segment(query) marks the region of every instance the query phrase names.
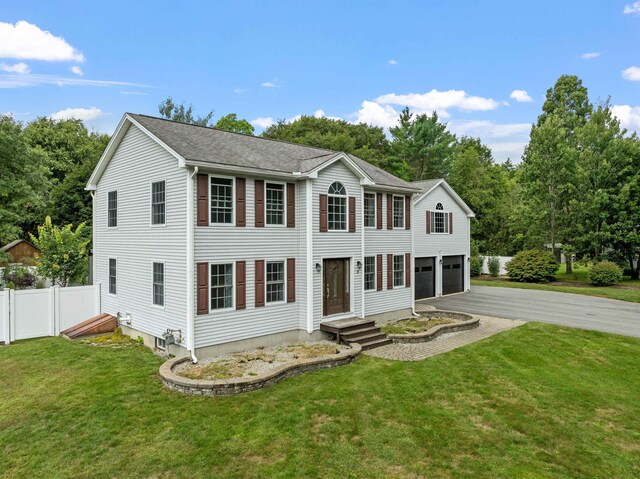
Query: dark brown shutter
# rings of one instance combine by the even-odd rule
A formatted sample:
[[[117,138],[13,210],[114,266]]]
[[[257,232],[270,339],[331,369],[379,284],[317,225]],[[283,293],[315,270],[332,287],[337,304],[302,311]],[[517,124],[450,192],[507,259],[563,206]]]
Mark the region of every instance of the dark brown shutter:
[[[383,258],[381,254],[378,254],[376,258],[377,263],[376,267],[377,275],[377,290],[380,291],[383,289]]]
[[[236,178],[236,226],[241,227],[246,227],[246,182],[245,178]]]
[[[387,229],[389,230],[393,229],[393,196],[389,194],[388,193],[386,197],[387,201]]]
[[[207,174],[197,174],[197,226],[205,226],[209,225],[209,215],[208,194],[209,178]]]
[[[328,198],[326,194],[320,194],[319,203],[319,211],[320,217],[319,224],[320,232],[327,232],[328,230],[327,214],[328,204]]]
[[[426,212],[426,234],[430,234],[431,232],[431,212],[432,211],[428,210]]]
[[[236,261],[236,309],[240,310],[246,308],[246,261]]]
[[[265,267],[265,260],[255,260],[255,307],[261,307],[265,305],[265,289],[264,285]]]
[[[449,234],[453,234],[453,213],[451,212],[449,212]]]
[[[287,258],[287,302],[290,303],[295,302],[296,296],[296,290],[295,279],[296,275],[295,270],[295,258]]]
[[[286,187],[287,191],[286,196],[287,194],[287,227],[291,228],[295,228],[295,195],[296,191],[295,187],[295,183],[287,183]]]
[[[405,196],[405,229],[411,229],[411,196]]]
[[[383,227],[383,204],[382,200],[383,196],[382,193],[377,193],[376,196],[376,205],[377,225],[377,229],[382,229]]]
[[[393,255],[388,253],[387,258],[387,289],[393,289]]]
[[[209,263],[197,263],[197,315],[209,314],[208,293],[209,271]]]
[[[356,233],[356,197],[348,197],[348,209],[349,233]]]
[[[264,181],[256,179],[254,183],[255,205],[255,227],[264,227],[265,223],[264,215]]]
[[[405,286],[410,288],[411,284],[411,254],[406,252],[405,257]]]

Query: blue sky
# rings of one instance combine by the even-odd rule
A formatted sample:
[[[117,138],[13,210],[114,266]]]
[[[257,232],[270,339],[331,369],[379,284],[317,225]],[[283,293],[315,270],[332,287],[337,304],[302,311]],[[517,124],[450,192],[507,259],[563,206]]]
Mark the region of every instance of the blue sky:
[[[94,129],[111,133],[125,111],[157,115],[157,104],[167,96],[193,104],[198,114],[213,109],[216,118],[232,112],[253,122],[258,131],[276,119],[291,119],[301,114],[335,117],[390,127],[405,104],[420,112],[436,110],[455,132],[479,137],[492,147],[496,160],[519,159],[531,126],[540,111],[545,92],[561,74],[575,74],[582,78],[594,102],[610,96],[617,115],[628,129],[640,131],[640,1],[424,1],[418,2],[342,1],[144,2],[28,1],[0,1],[0,113],[12,113],[17,120],[27,121],[38,116],[81,117]]]

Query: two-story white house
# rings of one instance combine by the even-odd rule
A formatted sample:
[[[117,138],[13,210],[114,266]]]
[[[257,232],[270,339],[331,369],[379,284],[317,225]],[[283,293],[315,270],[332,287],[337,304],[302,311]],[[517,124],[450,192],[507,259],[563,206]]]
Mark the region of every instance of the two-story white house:
[[[378,319],[411,315],[414,303],[412,214],[413,202],[420,189],[352,155],[134,114],[125,114],[86,186],[94,196],[93,228],[95,281],[102,283],[101,311],[119,316],[125,331],[133,337],[141,336],[150,347],[165,348],[163,333],[173,329],[178,342],[170,350],[178,355],[204,356],[287,341],[321,337],[321,322],[353,317]]]

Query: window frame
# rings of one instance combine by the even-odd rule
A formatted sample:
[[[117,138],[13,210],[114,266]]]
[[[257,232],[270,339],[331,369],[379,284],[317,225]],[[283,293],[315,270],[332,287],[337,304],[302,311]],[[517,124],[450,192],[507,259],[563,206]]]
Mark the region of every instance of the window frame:
[[[363,202],[363,223],[365,228],[369,228],[376,229],[377,209],[377,202],[376,193],[365,192]],[[373,203],[373,207],[371,219],[371,224],[367,226],[367,198],[372,199]]]
[[[152,266],[151,270],[152,278],[152,289],[151,287],[152,305],[156,308],[165,309],[166,305],[166,263],[163,261],[152,261]],[[156,287],[155,278],[155,265],[157,264],[162,265],[162,304],[155,303],[155,285]]]
[[[397,255],[393,254],[393,288],[400,287],[405,287],[405,255],[401,254],[402,255]],[[399,258],[400,269],[396,271],[396,259]],[[399,278],[400,282],[396,283],[396,272],[400,273]]]
[[[400,195],[392,195],[392,207],[393,225],[393,229],[405,229],[406,220],[405,216],[405,197]],[[402,223],[401,225],[396,226],[396,199],[401,200],[401,204],[400,208]]]
[[[449,235],[449,217],[450,211],[444,209],[442,202],[437,202],[435,209],[430,211],[430,234],[443,235]],[[443,220],[443,231],[441,232],[436,231],[436,214],[442,214]],[[439,204],[443,209],[437,209]]]
[[[231,311],[235,310],[236,288],[235,282],[236,276],[236,261],[210,261],[208,269],[208,305],[210,314],[218,312]],[[214,266],[231,265],[231,306],[220,308],[212,308],[212,291],[213,287],[211,279],[211,268]],[[221,286],[215,286],[218,288]]]
[[[348,204],[348,191],[346,187],[343,182],[339,181],[333,181],[327,189],[327,232],[349,232],[348,223],[349,219]],[[340,229],[331,228],[331,223],[330,204],[332,199],[342,199],[344,202],[343,206],[344,210],[344,228]],[[344,195],[332,193],[329,192],[331,187],[336,183],[342,186],[344,190]]]
[[[166,345],[166,340],[163,338],[155,337],[155,348],[162,351],[166,351],[167,346]]]
[[[287,265],[285,259],[274,259],[270,260],[265,260],[264,273],[264,290],[265,306],[270,305],[286,303],[287,299]],[[282,263],[282,299],[277,301],[268,301],[268,289],[267,285],[269,284],[268,277],[268,263]],[[270,284],[276,284],[278,283],[272,282]]]
[[[118,190],[112,190],[107,192],[107,229],[118,229]],[[115,192],[115,224],[113,225],[110,224],[111,216],[110,218],[110,213],[112,210],[110,206],[110,195]]]
[[[166,179],[159,179],[150,181],[150,227],[165,227],[167,223],[167,183]],[[159,183],[164,183],[164,199],[162,203],[164,205],[163,218],[164,221],[161,223],[154,223],[154,197],[153,186]]]
[[[232,176],[215,174],[208,174],[208,220],[210,226],[218,226],[233,227],[236,223],[236,177]],[[226,179],[231,180],[231,218],[230,222],[213,222],[212,219],[212,178]]]
[[[377,291],[377,263],[375,254],[374,256],[365,256],[363,263],[363,287],[365,292],[372,291]],[[367,288],[367,274],[373,274],[372,288]],[[373,271],[368,273],[367,272],[367,260],[371,258],[373,265]]]
[[[287,220],[286,215],[287,211],[287,190],[286,183],[280,181],[264,180],[264,196],[263,200],[264,208],[264,221],[265,227],[286,227]],[[274,185],[278,185],[282,186],[283,197],[282,210],[282,224],[270,223],[268,221],[269,213],[268,215],[267,194],[268,184]]]
[[[108,276],[108,294],[117,298],[118,282],[117,278],[118,274],[118,262],[117,258],[113,257],[108,257],[108,266],[107,270]],[[114,261],[115,267],[115,275],[113,276],[114,280],[114,288],[115,292],[112,292],[111,287],[111,261]]]

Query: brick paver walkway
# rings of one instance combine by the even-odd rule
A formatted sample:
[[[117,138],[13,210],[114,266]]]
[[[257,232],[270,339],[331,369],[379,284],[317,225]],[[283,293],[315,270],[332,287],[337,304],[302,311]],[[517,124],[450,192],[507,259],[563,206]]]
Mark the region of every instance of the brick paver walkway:
[[[417,313],[423,312],[434,311],[437,309],[434,306],[427,304],[416,302],[415,305],[415,309]]]
[[[480,318],[480,325],[476,328],[472,330],[445,334],[429,342],[413,344],[406,344],[396,343],[363,352],[364,354],[385,359],[409,361],[417,361],[458,348],[507,330],[521,325],[525,323],[524,321],[506,319],[483,316],[473,316]]]

